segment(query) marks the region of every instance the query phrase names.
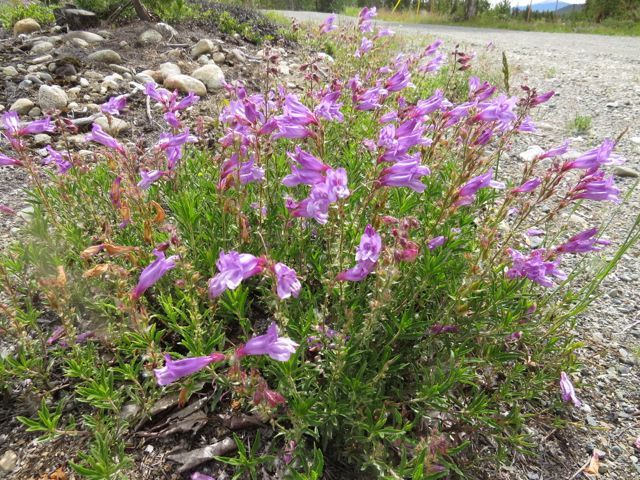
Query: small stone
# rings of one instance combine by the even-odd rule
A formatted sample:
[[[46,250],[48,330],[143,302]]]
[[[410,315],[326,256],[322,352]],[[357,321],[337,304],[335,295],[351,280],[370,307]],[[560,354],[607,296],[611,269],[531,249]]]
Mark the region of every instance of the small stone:
[[[87,59],[94,62],[112,64],[117,64],[122,63],[122,59],[120,55],[116,52],[110,49],[103,50],[99,50],[88,55]]]
[[[245,63],[246,61],[246,56],[240,49],[236,48],[234,48],[230,52],[234,60],[238,62],[239,63]]]
[[[2,69],[3,76],[9,78],[17,76],[19,73],[14,66],[7,66]]]
[[[75,47],[78,48],[87,48],[90,44],[86,41],[81,38],[73,38],[70,43]]]
[[[639,172],[631,168],[623,166],[616,166],[613,170],[614,175],[618,177],[631,178],[636,178],[640,176]]]
[[[609,467],[608,463],[600,463],[599,467],[599,471],[596,473],[603,474],[604,474],[608,472],[609,471]]]
[[[212,40],[208,39],[201,39],[192,47],[191,51],[191,55],[194,59],[202,55],[217,50],[217,46]]]
[[[110,135],[116,137],[130,129],[129,123],[125,121],[115,117],[111,117],[111,122],[105,117],[99,117],[93,122],[101,126],[103,130]]]
[[[35,44],[32,48],[30,53],[36,55],[42,55],[48,53],[52,50],[54,49],[54,45],[51,43],[47,41],[42,41],[44,42],[39,42]]]
[[[145,453],[149,454],[153,453],[154,449],[153,445],[150,444],[146,446],[144,452],[145,450]]]
[[[150,45],[157,44],[163,41],[163,35],[154,29],[150,29],[143,32],[139,35],[138,39],[142,44],[146,45]]]
[[[42,111],[38,106],[34,107],[28,112],[28,116],[31,118],[38,118],[42,116]]]
[[[53,110],[62,109],[66,107],[68,102],[68,97],[64,90],[58,86],[54,86],[42,85],[39,90],[38,95],[38,103],[41,109],[46,112]]]
[[[16,36],[20,34],[27,34],[39,31],[41,27],[37,21],[31,18],[25,18],[16,22],[13,28],[13,32]]]
[[[42,133],[40,134],[36,134],[33,138],[33,140],[36,146],[44,146],[50,144],[51,144],[51,138],[52,137],[47,134]]]
[[[192,77],[202,82],[206,87],[208,91],[213,91],[222,88],[225,82],[224,72],[215,64],[208,64],[197,69],[192,73]]]
[[[12,472],[15,468],[17,464],[18,456],[13,450],[7,450],[0,458],[0,472],[7,474]]]
[[[637,145],[640,145],[640,136],[634,136],[636,137],[631,137],[630,140],[633,143]]]
[[[120,74],[124,74],[128,73],[132,74],[136,73],[130,68],[125,66],[114,64],[110,64],[109,67],[113,72]]]
[[[214,52],[213,54],[212,52],[211,59],[215,62],[213,63],[221,64],[225,62],[226,58],[223,52]]]
[[[82,31],[75,31],[67,34],[64,38],[67,40],[71,40],[75,38],[78,38],[88,43],[88,44],[92,44],[102,42],[106,39],[104,37],[98,34],[92,32]]]
[[[24,115],[28,113],[30,109],[34,107],[34,102],[27,98],[21,98],[17,100],[10,106],[9,111],[15,111],[20,115]]]
[[[158,72],[160,81],[164,81],[168,77],[172,75],[181,75],[181,70],[179,66],[173,63],[169,62],[165,62],[160,65]]]
[[[538,156],[545,152],[541,147],[535,145],[528,148],[528,149],[520,153],[518,156],[520,159],[526,162],[529,162],[533,160]]]
[[[205,54],[198,57],[197,62],[201,65],[206,65],[211,63],[211,60],[208,55]]]
[[[90,86],[90,82],[86,79],[87,78],[81,77],[79,81],[79,83],[81,87],[86,88]]]
[[[586,421],[588,425],[594,427],[598,426],[598,421],[591,415],[587,415],[586,417]]]
[[[539,480],[540,477],[539,474],[533,472],[529,472],[528,474],[527,472],[527,479],[530,480]]]
[[[595,448],[595,446],[593,443],[589,442],[585,445],[585,449],[588,454],[592,454]]]
[[[619,102],[615,101],[616,102],[610,102],[605,105],[608,108],[618,108],[619,106]]]
[[[631,456],[630,457],[630,461],[635,464],[636,463],[638,462],[638,457],[637,457],[633,455]]]
[[[126,420],[130,419],[136,416],[140,412],[140,407],[135,403],[125,403],[122,408],[119,415],[121,419]]]
[[[611,449],[611,453],[616,456],[620,455],[622,452],[623,451],[622,448],[616,445],[614,445]]]
[[[41,56],[32,59],[27,62],[33,65],[38,65],[49,62],[53,60],[53,56],[49,54]]]
[[[168,76],[164,81],[164,87],[171,89],[177,89],[184,93],[193,92],[201,97],[207,94],[207,87],[199,80],[187,75],[177,74]]]

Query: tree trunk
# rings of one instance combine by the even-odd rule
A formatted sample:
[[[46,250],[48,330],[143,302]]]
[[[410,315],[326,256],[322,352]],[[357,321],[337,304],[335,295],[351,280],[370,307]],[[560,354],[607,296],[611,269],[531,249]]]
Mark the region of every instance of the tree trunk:
[[[132,5],[138,16],[140,20],[149,22],[153,20],[149,12],[146,8],[142,3],[141,0],[131,0]]]
[[[475,17],[477,13],[477,0],[466,0],[465,17],[467,20]]]

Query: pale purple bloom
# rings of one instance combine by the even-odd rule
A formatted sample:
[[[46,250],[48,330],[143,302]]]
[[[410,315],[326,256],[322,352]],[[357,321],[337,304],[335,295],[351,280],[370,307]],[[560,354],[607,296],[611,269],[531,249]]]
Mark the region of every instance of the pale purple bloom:
[[[548,150],[539,156],[540,159],[548,158],[552,158],[558,156],[563,155],[568,152],[569,146],[569,142],[565,141],[562,145],[552,148]]]
[[[191,479],[189,480],[215,480],[215,478],[205,474],[199,472],[195,472],[191,475]]]
[[[110,98],[106,103],[102,104],[100,108],[103,113],[113,115],[120,115],[121,111],[126,108],[127,98],[124,94],[119,96],[115,96]]]
[[[425,73],[430,73],[435,72],[441,69],[444,64],[446,60],[445,55],[439,52],[436,56],[427,62],[423,64],[418,67],[418,71]]]
[[[395,35],[395,31],[394,31],[390,29],[386,28],[378,31],[375,36],[374,39],[377,39],[389,36],[391,36]]]
[[[357,263],[353,268],[340,272],[336,278],[340,281],[361,281],[373,271],[381,253],[382,249],[382,241],[380,236],[371,225],[367,225],[364,233],[361,237],[359,245],[356,250],[356,254],[355,258]]]
[[[0,204],[0,212],[1,212],[7,215],[16,215],[17,212],[6,204]]]
[[[498,87],[493,86],[488,82],[481,83],[480,78],[471,75],[468,82],[469,88],[469,99],[472,99],[476,101],[481,102],[491,97]]]
[[[481,106],[481,111],[474,116],[474,120],[498,123],[498,127],[503,131],[507,129],[509,125],[517,120],[517,115],[514,111],[517,103],[517,97],[508,97],[503,94]]]
[[[174,268],[179,257],[174,255],[166,259],[164,252],[160,250],[154,249],[153,254],[155,255],[156,259],[143,270],[141,274],[138,282],[131,295],[133,299],[137,299],[149,288],[162,278],[166,272]]]
[[[20,128],[18,112],[7,112],[2,117],[2,124],[8,136],[11,137],[42,133],[46,132],[51,133],[55,132],[55,127],[48,116],[42,119],[26,123]]]
[[[532,99],[531,106],[536,106],[546,102],[552,98],[555,94],[555,92],[553,91],[548,91],[548,92],[538,95],[537,95]]]
[[[182,157],[183,152],[182,151],[183,145],[187,143],[196,143],[199,139],[195,136],[190,134],[187,128],[183,133],[175,135],[168,133],[161,133],[156,147],[166,152],[167,158],[168,159],[167,166],[167,170],[173,170],[178,162]]]
[[[427,245],[429,249],[429,250],[433,250],[443,245],[447,239],[446,237],[442,236],[437,236],[428,241]]]
[[[101,126],[97,123],[93,123],[92,128],[92,132],[88,134],[85,138],[89,141],[93,141],[115,150],[124,155],[125,151],[124,147],[115,139],[102,130]]]
[[[513,189],[512,192],[519,193],[527,193],[531,192],[537,188],[542,182],[539,178],[535,177],[523,183],[523,184],[518,187]]]
[[[237,153],[234,153],[231,157],[223,162],[221,169],[220,179],[217,187],[224,190],[230,186],[238,179],[242,185],[255,182],[263,182],[265,175],[264,169],[255,165],[255,161],[253,155],[247,162],[239,162],[239,157]]]
[[[314,185],[308,197],[299,203],[292,200],[287,200],[286,207],[292,216],[297,217],[312,218],[321,224],[326,224],[328,220],[328,216],[329,206],[331,202],[330,195],[326,183],[319,183]]]
[[[369,39],[365,37],[362,37],[361,43],[359,47],[356,51],[354,55],[356,58],[360,58],[363,56],[373,48],[373,42]]]
[[[378,161],[394,162],[410,160],[410,157],[406,155],[411,148],[417,146],[429,145],[432,141],[423,137],[425,127],[417,118],[413,118],[404,122],[398,128],[393,124],[388,124],[381,129],[377,143],[378,147],[384,148],[384,153],[381,154]]]
[[[509,248],[508,251],[512,259],[512,267],[505,273],[509,279],[527,278],[545,287],[554,287],[553,277],[563,281],[568,277],[565,273],[558,269],[560,262],[559,258],[554,261],[545,260],[546,250],[542,249],[533,250],[527,257],[517,250]]]
[[[445,102],[444,94],[442,90],[436,89],[433,95],[427,99],[419,100],[416,104],[412,109],[409,115],[411,118],[416,117],[421,117],[427,115],[436,111],[443,107]]]
[[[581,406],[582,402],[578,399],[573,385],[567,374],[565,372],[561,372],[560,381],[560,387],[562,399],[565,402],[572,402],[574,406],[579,407]]]
[[[340,110],[343,104],[344,103],[338,101],[341,95],[341,90],[337,90],[328,93],[323,96],[319,104],[314,108],[314,113],[317,117],[332,121],[334,120],[340,122],[344,121],[344,117]]]
[[[329,33],[331,31],[335,30],[337,27],[334,23],[336,19],[336,13],[331,13],[320,26],[320,32],[323,34]]]
[[[413,156],[409,156],[405,159],[397,162],[385,168],[381,171],[379,179],[380,185],[392,187],[407,187],[421,194],[427,187],[421,182],[422,177],[430,174],[429,168],[420,164],[420,155],[417,154]]]
[[[348,187],[347,171],[343,168],[339,168],[337,169],[329,169],[326,173],[325,184],[327,188],[328,197],[331,202],[335,202],[338,199],[342,199],[347,198],[350,194]]]
[[[541,229],[537,228],[531,228],[526,231],[527,235],[531,237],[542,236],[545,234],[545,231]]]
[[[445,113],[443,117],[446,121],[444,126],[447,128],[452,126],[459,122],[462,119],[468,116],[471,110],[475,104],[468,102],[457,105]]]
[[[141,180],[136,185],[143,190],[147,190],[152,184],[164,176],[166,172],[159,170],[140,170]]]
[[[615,185],[614,176],[605,177],[604,171],[600,170],[595,171],[589,172],[583,176],[578,184],[570,191],[570,198],[574,200],[581,199],[589,199],[597,201],[610,201],[616,203],[622,202],[619,197],[620,191]]]
[[[242,357],[248,355],[267,355],[275,360],[282,361],[288,361],[299,345],[292,340],[286,337],[278,337],[278,327],[274,321],[268,328],[266,334],[254,337],[248,341],[245,345],[240,347],[236,353],[237,357]]]
[[[57,165],[58,169],[58,174],[65,174],[72,166],[67,157],[66,159],[67,153],[63,154],[55,150],[49,145],[47,145],[46,148],[49,154],[43,160],[43,164],[47,165],[53,162]]]
[[[168,125],[175,129],[181,129],[182,127],[182,122],[179,120],[178,116],[175,112],[169,111],[164,114],[164,118]]]
[[[377,11],[376,7],[364,7],[359,14],[358,25],[360,32],[365,33],[373,31],[372,19],[377,15]]]
[[[261,257],[256,257],[250,254],[245,253],[241,254],[236,251],[231,251],[228,253],[221,251],[216,265],[219,272],[209,280],[209,294],[210,298],[214,298],[218,297],[227,290],[233,290],[237,288],[243,280],[260,273],[264,270],[265,260]]]
[[[182,110],[187,108],[193,105],[199,101],[200,97],[193,92],[189,92],[183,99],[176,103],[173,109],[176,110]]]
[[[383,102],[385,101],[388,95],[388,91],[381,87],[372,87],[362,92],[353,95],[352,99],[356,106],[356,110],[365,111],[373,110],[381,107]]]
[[[527,133],[533,133],[537,131],[537,129],[531,117],[530,116],[526,116],[518,127],[516,131]]]
[[[170,355],[165,354],[165,367],[153,369],[158,385],[166,386],[184,377],[200,371],[212,363],[224,361],[225,357],[224,354],[214,352],[210,355],[197,357],[186,358],[178,360],[172,360]]]
[[[292,187],[300,184],[311,185],[323,182],[326,174],[330,167],[314,156],[296,146],[295,153],[287,152],[287,156],[296,163],[291,165],[291,174],[287,175],[282,181],[285,186]]]
[[[490,168],[488,172],[473,178],[464,185],[461,188],[458,192],[458,199],[455,204],[459,206],[468,205],[474,201],[478,190],[482,188],[488,188],[501,189],[505,188],[504,183],[493,180],[493,168]]]
[[[274,118],[277,126],[277,131],[273,136],[274,139],[281,138],[287,138],[291,139],[298,138],[304,138],[315,135],[306,126],[319,123],[317,117],[311,110],[301,103],[296,95],[292,94],[285,95],[283,110],[283,114]]]
[[[616,143],[610,139],[605,139],[601,145],[591,150],[572,161],[568,162],[562,166],[563,170],[567,170],[576,168],[581,169],[592,169],[597,168],[602,165],[619,165],[625,162],[621,156],[612,153]]]
[[[295,270],[280,262],[275,264],[274,268],[274,272],[276,276],[277,284],[277,293],[280,299],[285,299],[292,296],[297,298],[301,289],[301,284],[296,274]]]
[[[413,86],[410,81],[411,77],[407,63],[403,63],[399,69],[386,81],[384,86],[387,91],[392,92],[396,92],[401,90],[409,86]]]
[[[426,47],[421,56],[425,57],[427,56],[431,56],[436,53],[438,48],[443,44],[443,40],[439,39],[437,39],[431,44]]]
[[[572,237],[566,242],[555,248],[556,253],[586,253],[592,251],[599,251],[602,249],[597,246],[599,245],[605,246],[611,244],[611,242],[606,240],[598,239],[596,237],[598,230],[597,228],[593,228],[584,231]]]
[[[22,162],[18,160],[12,158],[0,153],[0,166],[21,166]]]
[[[156,84],[152,82],[148,82],[145,86],[145,94],[160,103],[168,110],[170,105],[174,102],[177,96],[177,92],[173,92],[173,93],[166,89],[162,88],[157,88]]]
[[[47,345],[51,345],[58,341],[65,333],[65,327],[61,325],[59,325],[53,330],[52,334],[48,337],[46,341]]]

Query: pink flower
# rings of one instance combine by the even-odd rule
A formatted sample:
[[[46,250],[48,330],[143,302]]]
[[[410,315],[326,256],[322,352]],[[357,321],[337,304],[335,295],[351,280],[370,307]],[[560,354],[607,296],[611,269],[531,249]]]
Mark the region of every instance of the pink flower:
[[[467,205],[473,202],[479,189],[488,187],[496,189],[501,189],[505,187],[504,183],[493,180],[493,167],[488,172],[473,178],[464,185],[461,188],[458,192],[458,199],[455,204],[459,206],[463,205]]]
[[[545,287],[554,287],[553,277],[563,281],[568,277],[564,272],[558,269],[560,262],[559,258],[554,261],[545,260],[546,250],[542,249],[533,250],[526,258],[522,253],[517,250],[509,248],[508,251],[512,258],[512,267],[507,271],[506,276],[511,279],[526,278]]]
[[[537,188],[542,182],[539,178],[535,177],[535,178],[528,180],[518,187],[513,189],[512,192],[517,193],[527,193],[531,192]]]
[[[192,374],[201,370],[212,363],[223,361],[226,358],[224,354],[218,353],[213,353],[206,356],[179,359],[181,360],[172,360],[170,355],[165,355],[165,366],[161,368],[156,368],[154,371],[158,385],[163,386],[169,385],[179,379]]]
[[[337,27],[334,23],[336,19],[336,14],[332,12],[320,26],[320,33],[325,34],[336,29]]]
[[[292,296],[297,298],[301,289],[301,284],[296,274],[295,270],[280,262],[275,264],[274,268],[274,272],[276,276],[277,284],[277,293],[280,299],[285,299]]]
[[[238,358],[249,355],[267,355],[275,360],[282,361],[288,361],[299,345],[287,337],[278,337],[278,327],[274,321],[269,327],[266,334],[254,337],[248,341],[245,345],[240,347],[236,353]]]
[[[114,149],[120,153],[124,155],[126,152],[123,146],[116,140],[105,132],[103,130],[99,124],[93,122],[92,128],[92,132],[86,135],[86,141],[93,141],[101,144],[109,148]]]
[[[126,104],[127,98],[124,94],[119,96],[111,97],[107,102],[101,105],[101,110],[103,113],[107,113],[111,115],[119,115],[124,108],[126,108]]]
[[[361,43],[359,47],[356,51],[354,55],[356,58],[360,58],[363,56],[373,48],[373,42],[367,38],[366,37],[362,37]]]
[[[573,236],[566,242],[555,248],[556,253],[586,253],[592,251],[599,251],[602,249],[597,246],[599,245],[607,246],[612,243],[609,241],[596,238],[598,232],[597,228],[592,228]]]
[[[382,247],[382,243],[380,235],[375,231],[371,225],[367,225],[364,233],[361,237],[359,245],[356,250],[356,266],[352,268],[339,273],[336,278],[340,281],[361,281],[373,271],[381,253]]]
[[[9,157],[1,153],[0,154],[0,166],[21,166],[22,162],[18,160]]]
[[[428,246],[429,250],[433,250],[443,245],[447,239],[443,236],[437,236],[428,241]]]
[[[136,185],[143,190],[147,190],[152,184],[161,178],[165,175],[165,171],[155,170],[140,170],[141,180]]]
[[[560,386],[562,399],[565,403],[570,401],[577,407],[581,407],[581,401],[577,398],[574,387],[571,381],[568,376],[565,372],[561,372],[560,382]]]
[[[143,270],[141,274],[138,282],[131,295],[133,299],[139,298],[146,290],[152,286],[168,271],[174,268],[176,260],[180,257],[176,256],[172,256],[166,259],[164,252],[156,249],[152,252],[157,258]]]
[[[43,162],[46,166],[52,162],[56,164],[58,168],[58,174],[62,175],[66,173],[73,165],[69,162],[67,154],[63,154],[59,152],[54,149],[49,145],[47,145],[46,148],[49,154],[48,156],[43,159]]]
[[[216,265],[218,269],[218,273],[209,280],[209,294],[210,298],[214,298],[218,297],[228,289],[233,290],[238,287],[243,280],[262,272],[266,262],[264,258],[258,257],[245,253],[241,254],[235,251],[231,251],[228,253],[221,251]]]
[[[300,184],[311,185],[323,182],[326,172],[331,168],[314,156],[296,146],[295,153],[287,152],[287,156],[294,162],[291,166],[291,174],[287,175],[282,181],[285,186],[292,187]]]

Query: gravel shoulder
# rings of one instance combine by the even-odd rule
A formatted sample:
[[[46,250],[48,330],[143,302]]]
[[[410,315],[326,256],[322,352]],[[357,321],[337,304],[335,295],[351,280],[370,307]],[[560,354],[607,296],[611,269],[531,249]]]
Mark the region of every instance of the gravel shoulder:
[[[415,41],[426,43],[434,37],[442,38],[451,47],[459,43],[465,51],[475,50],[484,62],[490,58],[494,69],[501,67],[501,51],[506,52],[512,75],[512,94],[521,84],[535,87],[540,91],[555,90],[557,94],[552,101],[538,109],[535,119],[539,131],[515,143],[504,164],[507,170],[516,171],[520,162],[517,155],[534,144],[547,149],[569,139],[574,150],[585,151],[608,137],[615,138],[626,130],[616,150],[625,157],[629,176],[616,175],[616,185],[631,196],[623,205],[613,206],[593,202],[580,208],[567,220],[572,233],[611,221],[608,237],[614,245],[619,245],[640,212],[640,190],[634,190],[640,165],[640,38],[484,29],[434,25],[408,25],[380,22]],[[640,435],[640,386],[638,379],[640,354],[640,244],[628,251],[602,286],[601,295],[577,321],[576,336],[583,346],[576,352],[582,368],[575,378],[579,395],[585,404],[581,410],[567,411],[572,426],[561,431],[534,421],[528,432],[533,440],[538,457],[517,457],[513,465],[497,467],[488,465],[485,478],[517,480],[555,480],[588,477],[584,474],[574,475],[586,464],[594,447],[606,454],[600,465],[600,478],[624,480],[640,479],[639,453],[632,445]],[[577,115],[591,118],[591,128],[578,136],[569,126]],[[300,21],[321,21],[326,15],[313,12],[279,12]],[[353,22],[353,18],[338,16],[338,23]],[[604,257],[614,255],[613,245]]]

